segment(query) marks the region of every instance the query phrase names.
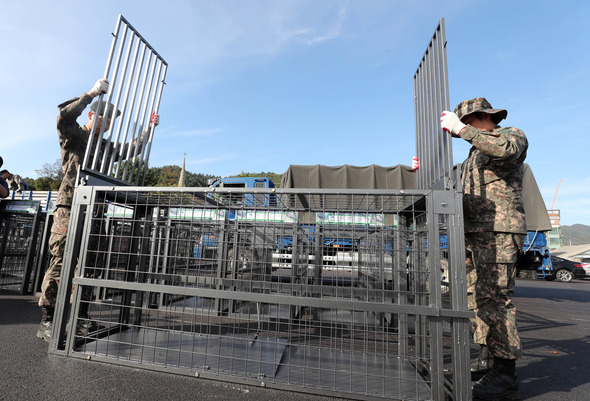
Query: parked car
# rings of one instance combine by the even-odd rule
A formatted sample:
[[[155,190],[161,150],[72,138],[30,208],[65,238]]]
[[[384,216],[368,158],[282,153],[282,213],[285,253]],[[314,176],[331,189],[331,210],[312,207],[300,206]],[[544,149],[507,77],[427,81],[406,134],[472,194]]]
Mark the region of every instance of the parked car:
[[[580,262],[582,267],[585,271],[586,273],[586,277],[590,277],[590,256],[584,255],[580,255],[572,257],[572,260]]]
[[[551,281],[556,280],[564,282],[568,282],[575,278],[577,279],[581,279],[586,277],[586,271],[582,268],[582,264],[580,262],[576,262],[566,259],[555,256],[551,256],[551,261],[553,270],[551,274],[545,277],[545,279]]]

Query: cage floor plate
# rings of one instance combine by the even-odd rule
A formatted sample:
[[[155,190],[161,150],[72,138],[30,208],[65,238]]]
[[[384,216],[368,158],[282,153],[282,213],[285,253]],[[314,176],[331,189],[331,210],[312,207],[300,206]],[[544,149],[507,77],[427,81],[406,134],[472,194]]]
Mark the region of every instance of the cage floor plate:
[[[265,338],[242,335],[223,336],[203,335],[191,333],[141,328],[133,328],[93,341],[77,346],[76,351],[113,358],[121,360],[201,371],[209,371],[233,375],[237,374],[249,377],[274,377],[279,363],[283,355],[286,345],[286,340]]]
[[[431,393],[429,385],[418,373],[415,367],[406,359],[384,355],[305,346],[289,345],[285,339],[240,335],[227,335],[219,336],[142,328],[133,328],[77,346],[76,352],[106,357],[117,361],[136,362],[145,367],[151,364],[156,367],[171,367],[231,376],[261,379],[306,388],[315,388],[345,393],[358,394],[387,398],[419,400],[430,399]]]

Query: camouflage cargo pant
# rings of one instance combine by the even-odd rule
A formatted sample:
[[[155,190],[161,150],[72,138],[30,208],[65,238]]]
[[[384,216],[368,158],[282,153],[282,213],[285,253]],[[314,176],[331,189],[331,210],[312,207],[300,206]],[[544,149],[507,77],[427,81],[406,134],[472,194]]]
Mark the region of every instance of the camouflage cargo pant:
[[[70,218],[70,208],[66,207],[57,207],[54,212],[53,219],[49,241],[49,250],[51,255],[49,267],[44,276],[41,286],[41,296],[39,300],[39,306],[44,307],[55,307],[55,303],[57,295],[59,280],[60,280],[68,226]]]
[[[59,282],[61,275],[66,241],[71,211],[69,207],[58,206],[54,212],[54,217],[49,240],[49,249],[51,256],[49,266],[44,276],[41,286],[41,296],[39,300],[39,306],[44,307],[55,307]],[[88,244],[88,248],[86,266],[102,266],[103,262],[103,254],[99,250],[105,247],[98,243],[101,235],[91,235]],[[82,299],[88,301],[91,297],[91,288],[83,287]],[[99,233],[104,231],[100,225],[99,221],[93,221],[92,233]],[[91,269],[85,268],[84,277],[94,277],[96,273],[95,269]]]
[[[468,305],[470,310],[474,311],[476,315],[472,322],[475,343],[488,346],[493,355],[505,359],[518,359],[521,354],[521,345],[516,322],[516,309],[511,299],[515,284],[516,262],[524,241],[524,235],[520,234],[486,232],[482,233],[465,233],[466,250]]]

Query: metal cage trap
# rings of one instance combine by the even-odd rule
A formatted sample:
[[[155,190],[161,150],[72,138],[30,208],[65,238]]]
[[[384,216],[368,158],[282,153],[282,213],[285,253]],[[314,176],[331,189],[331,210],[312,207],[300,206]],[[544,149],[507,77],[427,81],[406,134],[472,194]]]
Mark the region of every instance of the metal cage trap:
[[[418,190],[219,188],[152,188],[132,186],[79,186],[75,192],[50,345],[51,353],[203,377],[357,399],[438,400],[467,400],[471,398],[469,367],[469,317],[465,281],[461,193],[456,191],[448,177],[450,169],[435,171],[446,163],[425,163],[427,174]],[[419,147],[420,156],[437,158],[441,153],[434,147]],[[94,176],[107,182],[110,171],[97,172]],[[416,109],[430,111],[429,96]],[[421,98],[420,82],[431,82],[418,79],[416,96]],[[443,186],[436,183],[446,175]],[[427,135],[416,135],[421,142]]]
[[[216,189],[204,188],[181,189],[106,187],[81,187],[76,190],[54,325],[52,352],[224,380],[240,380],[356,398],[386,398],[404,400],[443,399],[466,391],[469,313],[466,309],[465,283],[457,274],[462,255],[457,244],[462,238],[461,226],[453,221],[461,196],[450,191],[436,191]],[[91,319],[99,329],[85,334],[74,329]],[[87,316],[78,314],[82,304],[90,311]],[[455,276],[443,281],[445,271]],[[73,304],[68,301],[74,283]]]

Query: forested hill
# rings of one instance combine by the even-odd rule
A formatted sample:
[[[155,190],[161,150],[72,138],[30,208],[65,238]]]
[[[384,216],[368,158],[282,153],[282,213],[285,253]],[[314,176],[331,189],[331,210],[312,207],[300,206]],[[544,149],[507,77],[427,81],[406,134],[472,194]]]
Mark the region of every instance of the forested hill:
[[[570,245],[571,240],[571,245],[575,245],[590,244],[590,226],[581,224],[575,224],[570,226],[562,226],[563,245]]]

